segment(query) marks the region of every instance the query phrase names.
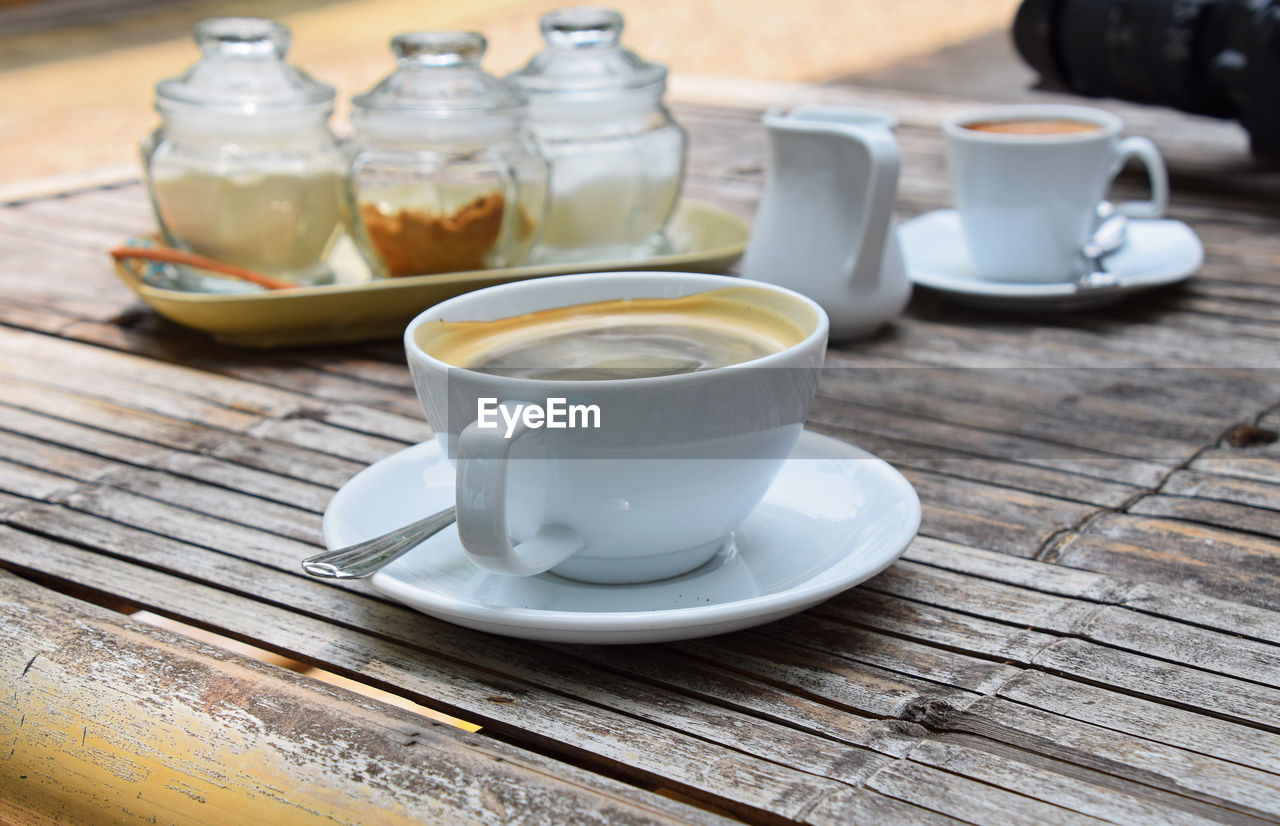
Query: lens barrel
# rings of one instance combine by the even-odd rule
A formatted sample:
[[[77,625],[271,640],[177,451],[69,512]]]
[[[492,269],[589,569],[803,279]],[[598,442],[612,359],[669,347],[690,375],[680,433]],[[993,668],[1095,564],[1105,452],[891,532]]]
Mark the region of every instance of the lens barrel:
[[[1229,118],[1236,113],[1227,94],[1210,70],[1213,56],[1220,49],[1228,16],[1222,11],[1231,0],[1028,0],[1020,8],[1014,24],[1014,42],[1023,58],[1054,87],[1093,97],[1115,97],[1138,102],[1170,106],[1190,112]]]
[[[1249,133],[1254,155],[1280,160],[1280,0],[1024,0],[1015,17],[1012,35],[1018,53],[1041,77],[1040,87],[1094,97],[1109,97],[1173,107],[1187,112],[1223,118],[1238,118]]]

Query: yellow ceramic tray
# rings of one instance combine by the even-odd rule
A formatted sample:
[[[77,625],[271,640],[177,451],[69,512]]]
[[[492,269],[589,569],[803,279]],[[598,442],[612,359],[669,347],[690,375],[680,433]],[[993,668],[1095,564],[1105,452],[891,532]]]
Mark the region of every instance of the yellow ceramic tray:
[[[688,200],[681,202],[667,233],[676,252],[655,257],[533,266],[372,280],[347,277],[347,283],[287,290],[221,293],[166,289],[143,282],[144,262],[116,263],[117,274],[153,310],[174,322],[210,333],[228,343],[258,348],[359,341],[399,336],[410,319],[427,307],[458,294],[493,285],[536,277],[579,272],[641,270],[724,272],[740,258],[750,230],[746,222],[723,209]]]

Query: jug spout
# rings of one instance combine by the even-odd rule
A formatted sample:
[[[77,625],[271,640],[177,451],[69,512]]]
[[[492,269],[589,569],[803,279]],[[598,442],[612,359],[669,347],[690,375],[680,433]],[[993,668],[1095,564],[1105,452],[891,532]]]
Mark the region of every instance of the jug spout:
[[[902,311],[911,289],[901,262],[892,215],[900,163],[891,115],[871,110],[805,105],[785,114],[770,111],[764,119],[769,141],[769,163],[763,196],[743,263],[745,276],[791,287],[819,301],[831,316],[833,337],[863,335]]]

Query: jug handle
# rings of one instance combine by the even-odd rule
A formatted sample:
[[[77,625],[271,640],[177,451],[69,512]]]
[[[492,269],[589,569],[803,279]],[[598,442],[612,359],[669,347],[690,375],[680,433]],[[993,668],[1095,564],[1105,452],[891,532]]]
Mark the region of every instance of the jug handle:
[[[861,233],[854,251],[855,259],[850,262],[854,285],[874,288],[879,282],[890,222],[895,204],[900,162],[899,152],[895,137],[889,127],[878,126],[847,126],[844,133],[867,153],[868,175]]]

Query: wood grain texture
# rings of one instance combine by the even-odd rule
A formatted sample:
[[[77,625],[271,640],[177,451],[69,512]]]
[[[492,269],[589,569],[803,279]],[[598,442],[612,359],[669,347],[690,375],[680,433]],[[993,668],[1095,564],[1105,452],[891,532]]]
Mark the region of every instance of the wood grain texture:
[[[0,760],[0,817],[11,822],[85,824],[148,822],[224,823],[360,823],[375,813],[379,822],[565,823],[721,823],[717,817],[484,738],[469,735],[409,713],[132,622],[0,572],[0,672],[8,689],[0,700],[0,728],[11,747]]]
[[[338,818],[357,802],[432,821],[493,822],[519,814],[529,822],[716,822],[716,816],[650,794],[657,787],[755,824],[1006,824],[1010,823],[1259,824],[1280,822],[1280,442],[1232,439],[1240,427],[1276,430],[1280,400],[1280,211],[1274,207],[1274,180],[1233,163],[1223,126],[1117,104],[1132,125],[1165,148],[1176,189],[1172,214],[1192,223],[1207,245],[1206,267],[1188,284],[1087,313],[1025,317],[957,307],[921,290],[904,317],[868,340],[833,347],[810,425],[888,458],[913,481],[925,506],[923,531],[899,562],[871,581],[796,617],[737,634],[676,644],[617,648],[523,643],[464,630],[392,603],[358,583],[321,583],[300,575],[297,562],[318,549],[319,517],[334,490],[370,462],[428,437],[397,342],[244,353],[157,319],[114,279],[102,250],[152,221],[140,186],[92,190],[0,208],[0,565],[29,580],[0,580],[0,665],[37,680],[62,700],[46,746],[68,787],[40,799],[0,781],[0,819],[90,819],[91,804],[126,805],[122,790],[143,790],[143,802],[238,814],[251,804],[300,814],[299,802]],[[892,108],[900,117],[902,218],[947,205],[949,194],[938,122],[972,102],[953,95],[816,86],[750,89],[754,108],[678,107],[693,139],[687,193],[751,217],[768,163],[759,107],[773,94]],[[389,734],[421,719],[269,671],[69,602],[52,591],[155,612],[354,679],[484,727],[474,738],[430,729],[431,756]],[[173,684],[174,662],[218,676],[219,697],[198,704],[188,686]],[[252,766],[235,759],[265,718],[272,745]],[[140,742],[171,784],[132,780]],[[353,750],[338,755],[305,725],[352,733]],[[94,694],[77,684],[86,650],[101,662]],[[377,737],[383,776],[360,770]],[[164,709],[148,733],[133,709]],[[180,738],[200,725],[212,732],[199,745]],[[266,719],[262,699],[295,711]],[[79,793],[102,776],[107,797]],[[1116,192],[1139,194],[1127,177]]]

